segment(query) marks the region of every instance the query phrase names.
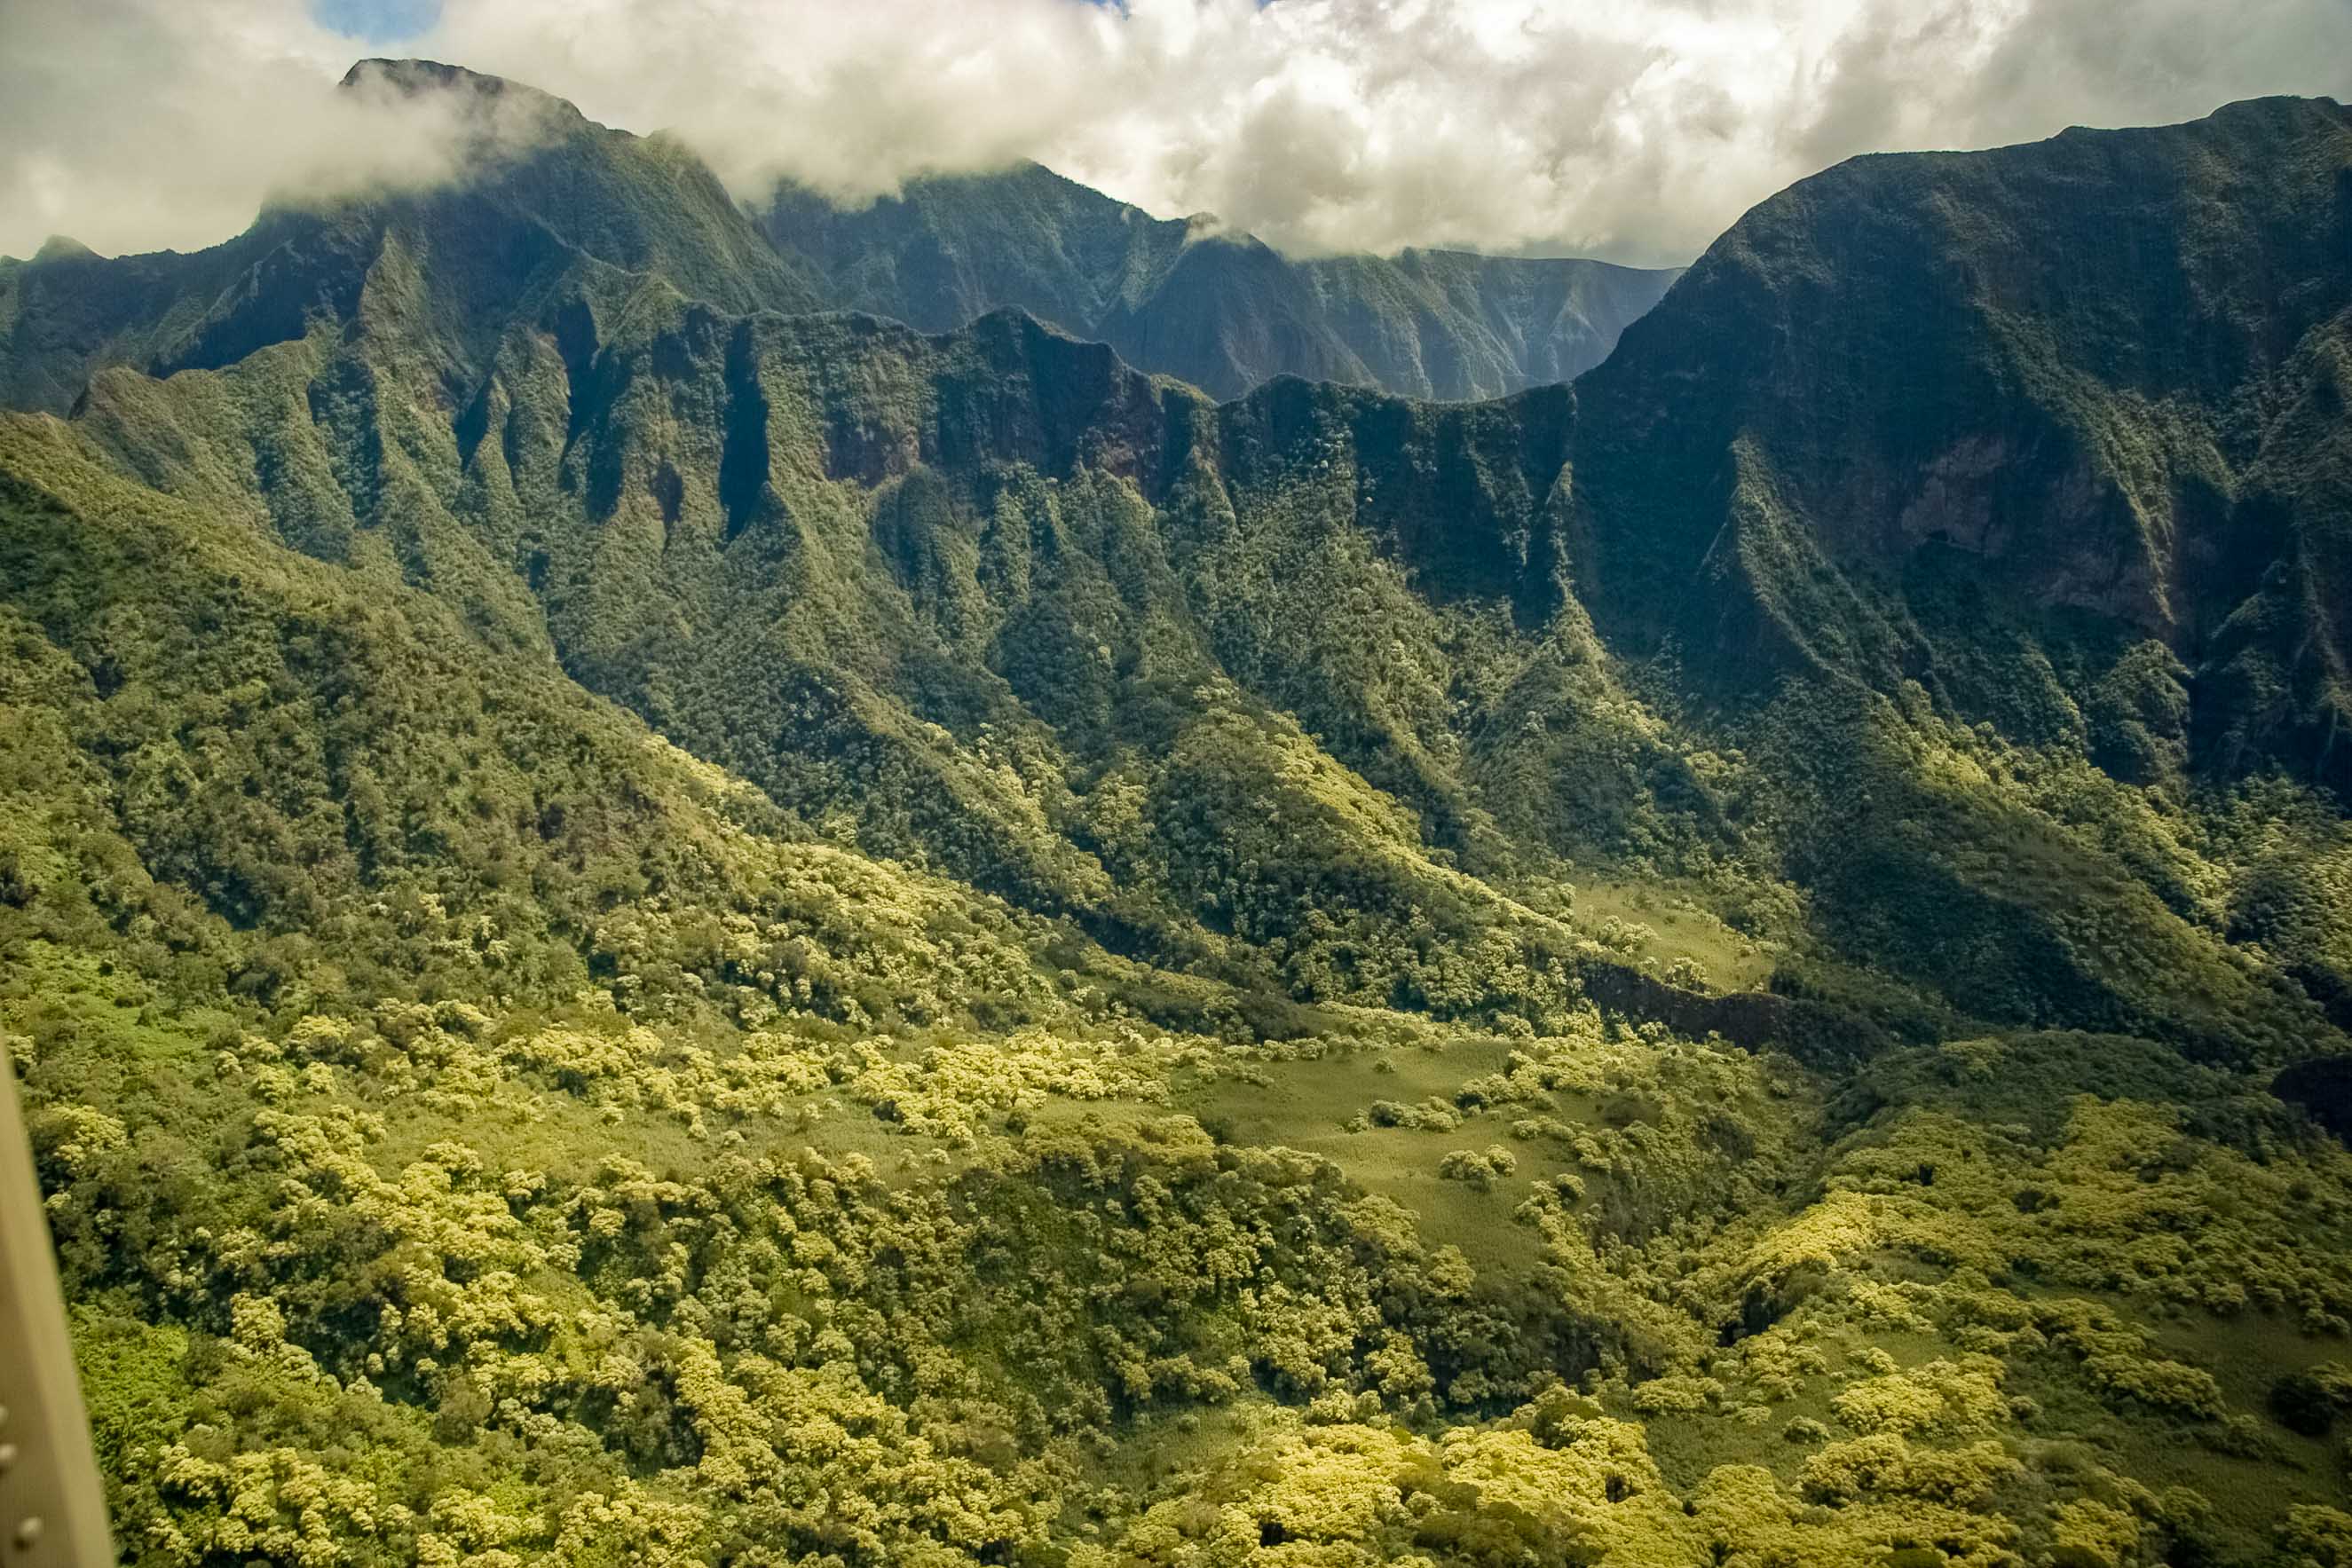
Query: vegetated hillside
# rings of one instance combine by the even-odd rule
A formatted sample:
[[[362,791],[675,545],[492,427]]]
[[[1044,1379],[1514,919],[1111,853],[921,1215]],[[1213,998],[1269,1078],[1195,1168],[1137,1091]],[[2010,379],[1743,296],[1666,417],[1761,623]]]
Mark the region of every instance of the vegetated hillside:
[[[1510,258],[1429,250],[1293,261],[1206,215],[1160,220],[1032,163],[998,173],[921,178],[866,207],[845,207],[805,188],[782,186],[760,219],[780,249],[812,262],[838,304],[944,332],[995,309],[1014,306],[1076,336],[1108,342],[1131,365],[1185,380],[1219,398],[1234,398],[1280,374],[1375,387],[1405,396],[1454,400],[1492,397],[1573,377],[1604,359],[1626,325],[1652,307],[1679,273],[1580,259]]]
[[[2352,1541],[2337,1423],[2352,1393],[2352,1155],[2266,1087],[2277,1065],[2344,1048],[2352,841],[2337,799],[2283,745],[2166,751],[2172,645],[2095,663],[2125,611],[2000,591],[1936,624],[1933,669],[1869,656],[1927,591],[1872,577],[1819,500],[1773,512],[1771,537],[1822,564],[1769,579],[1677,563],[1717,424],[1735,459],[1774,430],[1753,364],[1673,360],[1713,308],[1698,272],[1581,385],[1448,406],[1284,378],[1223,406],[1011,311],[948,333],[714,297],[684,273],[727,253],[678,236],[503,271],[459,242],[517,212],[507,164],[457,188],[347,204],[351,290],[231,359],[160,379],[118,363],[52,414],[0,415],[0,1010],[23,1070],[126,1552],[133,1561],[916,1563],[2328,1562]],[[1759,684],[1694,632],[1746,613],[1759,580],[1852,597]],[[2265,426],[2290,538],[2325,539],[2343,434],[2302,406]],[[572,213],[636,212],[651,147],[597,132],[535,153]],[[2327,117],[2277,139],[2149,132],[2225,162],[2215,192],[2300,166],[2326,213]],[[1885,285],[1869,249],[1807,273],[1862,320]],[[1947,670],[2034,672],[2047,711],[1988,702]],[[2098,727],[2112,690],[2160,759],[2140,773]],[[1906,165],[1963,192],[1982,170],[1961,157]]]

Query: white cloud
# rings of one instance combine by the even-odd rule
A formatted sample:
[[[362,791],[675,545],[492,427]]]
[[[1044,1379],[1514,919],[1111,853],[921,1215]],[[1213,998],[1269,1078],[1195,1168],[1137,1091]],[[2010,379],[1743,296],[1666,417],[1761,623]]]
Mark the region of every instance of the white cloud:
[[[28,255],[51,234],[68,235],[104,253],[209,245],[245,229],[266,200],[439,182],[463,162],[519,144],[539,132],[529,106],[443,95],[404,96],[379,83],[343,92],[333,86],[353,61],[352,42],[314,26],[280,0],[207,0],[200,5],[153,0],[0,0],[0,255]]]
[[[446,0],[438,26],[399,48],[500,73],[559,92],[613,125],[677,131],[747,196],[784,172],[850,196],[871,195],[921,170],[978,168],[1029,156],[1164,214],[1206,210],[1297,252],[1454,243],[1661,261],[1687,259],[1748,206],[1794,179],[1858,151],[1986,145],[2047,135],[2072,123],[2146,123],[2195,117],[2231,99],[2276,91],[2352,95],[2352,5],[2336,0],[1129,0],[1124,11],[1073,0]],[[359,48],[312,23],[294,0],[175,5],[167,0],[0,0],[0,251],[22,252],[56,228],[105,249],[216,239],[238,227],[265,188],[351,173],[430,168],[433,142],[387,157],[315,96]]]

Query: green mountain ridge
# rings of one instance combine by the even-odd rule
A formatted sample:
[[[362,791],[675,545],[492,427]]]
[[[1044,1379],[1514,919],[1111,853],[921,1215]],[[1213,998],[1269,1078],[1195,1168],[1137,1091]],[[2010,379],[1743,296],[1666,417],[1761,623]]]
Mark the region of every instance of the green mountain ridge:
[[[2350,137],[2337,105],[2266,99],[2186,126],[1843,164],[1749,213],[1580,379],[1468,403],[1278,376],[1224,403],[1012,308],[927,332],[871,313],[825,311],[833,265],[793,266],[681,149],[603,129],[450,67],[392,64],[388,89],[512,97],[541,128],[454,185],[276,210],[218,252],[111,264],[60,254],[0,269],[0,1025],[19,1064],[125,1560],[152,1563],[1433,1564],[2325,1564],[2352,1551],[2340,1419],[2352,1398],[2352,1154],[2270,1083],[2352,1047],[2352,833],[2338,790]],[[1110,245],[1036,275],[1072,288],[1110,277]],[[963,303],[1041,265],[1012,243]]]

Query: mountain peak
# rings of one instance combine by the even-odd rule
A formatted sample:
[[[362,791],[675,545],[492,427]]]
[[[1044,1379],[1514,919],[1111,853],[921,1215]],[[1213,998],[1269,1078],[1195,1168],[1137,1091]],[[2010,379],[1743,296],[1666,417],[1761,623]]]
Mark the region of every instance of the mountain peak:
[[[2049,144],[2069,144],[2087,140],[2095,142],[2116,135],[2164,137],[2201,129],[2209,131],[2244,131],[2261,128],[2285,132],[2313,123],[2314,115],[2352,125],[2352,110],[2332,97],[2281,94],[2231,100],[2214,109],[2210,114],[2181,121],[2143,126],[2069,125],[2046,140]],[[2029,141],[2014,145],[2029,147],[2043,143]],[[1881,157],[1903,158],[1904,154],[1877,154]]]
[[[421,58],[367,57],[354,62],[338,85],[344,89],[367,92],[385,99],[411,100],[443,93],[466,105],[467,113],[482,110],[504,115],[520,109],[529,119],[544,123],[586,124],[585,117],[569,101],[544,90],[496,76],[442,62]]]
[[[515,90],[545,97],[537,89],[519,88],[506,78],[443,62],[416,57],[399,58],[372,56],[354,62],[338,85],[346,89],[380,84],[406,94],[440,90],[463,89],[495,95]]]
[[[42,244],[31,259],[36,264],[51,264],[97,258],[97,253],[78,240],[64,235],[50,235]]]
[[[2281,94],[2234,100],[2221,106],[2214,111],[2212,118],[2297,118],[2315,110],[2344,119],[2347,112],[2345,105],[2332,96]]]

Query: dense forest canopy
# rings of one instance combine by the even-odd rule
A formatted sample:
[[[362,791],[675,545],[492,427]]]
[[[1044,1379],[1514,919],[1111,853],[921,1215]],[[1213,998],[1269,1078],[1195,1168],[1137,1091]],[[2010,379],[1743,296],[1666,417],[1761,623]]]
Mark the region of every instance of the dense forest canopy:
[[[121,1552],[138,1564],[1517,1565],[2341,1564],[2352,1561],[2352,1167],[2341,1059],[2351,1044],[2352,114],[2325,99],[2240,103],[2195,124],[1843,164],[1757,207],[1577,381],[1452,403],[1280,376],[1227,402],[1003,304],[1005,277],[1111,310],[1113,267],[1166,294],[1194,239],[1101,214],[1035,170],[1003,177],[1061,226],[997,235],[972,187],[931,186],[855,223],[744,212],[686,151],[449,67],[373,63],[412,90],[529,108],[537,131],[446,186],[278,206],[215,251],[105,260],[61,245],[1,268],[0,1019],[18,1067]],[[1498,270],[1431,256],[1357,268],[1347,288],[1523,288]],[[948,231],[1001,248],[1003,277],[920,269]]]

